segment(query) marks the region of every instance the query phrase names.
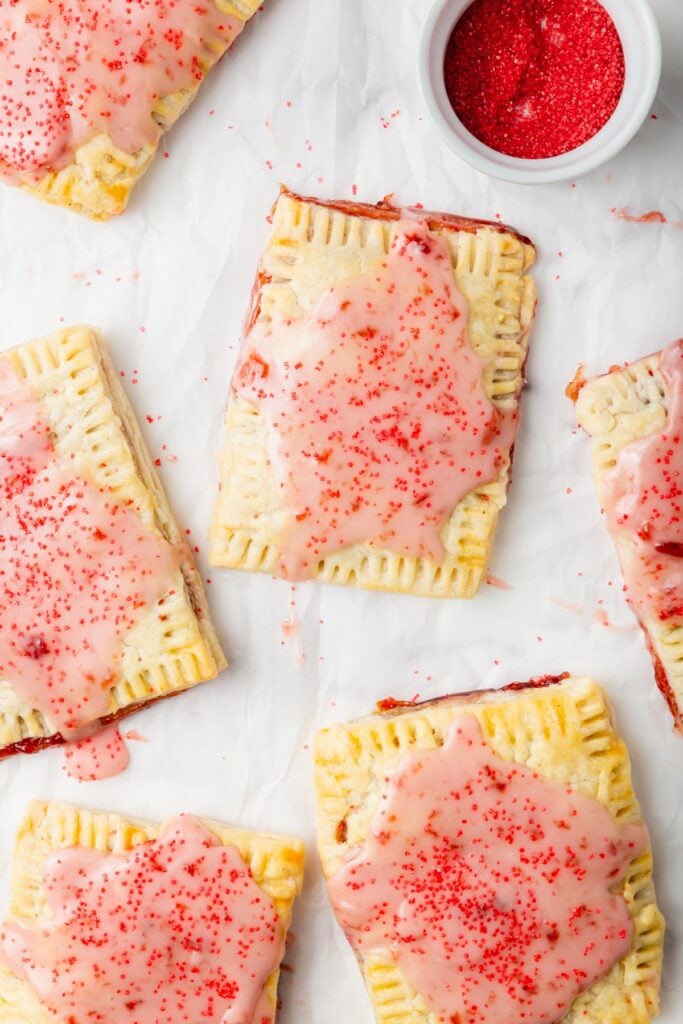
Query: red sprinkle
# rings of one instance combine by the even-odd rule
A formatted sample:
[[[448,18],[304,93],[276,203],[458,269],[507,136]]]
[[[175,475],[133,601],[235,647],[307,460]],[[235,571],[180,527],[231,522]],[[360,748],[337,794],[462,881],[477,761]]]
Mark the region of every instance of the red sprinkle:
[[[447,46],[444,67],[445,85],[452,105],[459,119],[478,139],[499,152],[526,159],[548,158],[574,149],[593,137],[612,115],[623,90],[625,69],[622,45],[612,19],[598,0],[475,0],[456,25]]]

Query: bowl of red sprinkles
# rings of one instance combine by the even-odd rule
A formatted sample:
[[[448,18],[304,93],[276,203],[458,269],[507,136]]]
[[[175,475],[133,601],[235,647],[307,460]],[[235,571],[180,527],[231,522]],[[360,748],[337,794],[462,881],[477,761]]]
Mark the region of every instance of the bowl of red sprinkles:
[[[446,144],[475,168],[494,177],[520,183],[544,183],[572,179],[590,171],[614,156],[633,138],[647,116],[655,96],[661,72],[661,39],[648,0],[437,0],[425,22],[420,45],[419,70],[424,101]]]

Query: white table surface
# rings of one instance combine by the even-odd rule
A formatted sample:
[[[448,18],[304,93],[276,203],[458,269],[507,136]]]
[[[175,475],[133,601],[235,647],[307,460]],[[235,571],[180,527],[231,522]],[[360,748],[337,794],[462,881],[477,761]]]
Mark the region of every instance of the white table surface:
[[[416,47],[428,0],[266,0],[265,7],[207,82],[137,191],[125,216],[107,225],[94,224],[4,187],[0,189],[0,349],[66,325],[85,321],[100,327],[125,378],[144,433],[181,523],[190,527],[231,667],[220,679],[128,720],[150,742],[132,744],[131,767],[117,779],[81,785],[65,777],[59,750],[0,763],[0,911],[6,904],[14,831],[28,799],[43,796],[158,819],[181,810],[303,836],[309,845],[308,880],[295,914],[289,972],[283,976],[281,1024],[365,1024],[372,1019],[359,974],[326,904],[314,848],[310,745],[316,727],[364,713],[383,695],[428,697],[566,670],[592,674],[606,686],[631,749],[635,781],[653,835],[658,893],[669,922],[661,1024],[679,1024],[683,1017],[683,740],[675,738],[639,632],[607,630],[594,615],[601,608],[618,627],[634,624],[622,597],[617,563],[589,482],[587,440],[576,432],[564,388],[581,360],[590,372],[643,355],[683,334],[683,231],[669,225],[625,223],[610,214],[614,206],[683,220],[683,2],[653,0],[664,40],[664,74],[653,113],[631,145],[608,165],[575,183],[533,188],[496,183],[471,170],[444,148],[424,114],[416,83]],[[205,537],[216,481],[215,462],[229,377],[269,210],[280,180],[305,193],[374,201],[393,191],[398,202],[486,217],[498,214],[537,242],[539,301],[510,500],[497,537],[491,569],[515,588],[507,593],[487,586],[472,603],[441,602],[308,584],[295,588],[304,662],[283,638],[281,624],[289,615],[290,587],[269,577],[207,570]],[[557,600],[581,607],[569,612]]]

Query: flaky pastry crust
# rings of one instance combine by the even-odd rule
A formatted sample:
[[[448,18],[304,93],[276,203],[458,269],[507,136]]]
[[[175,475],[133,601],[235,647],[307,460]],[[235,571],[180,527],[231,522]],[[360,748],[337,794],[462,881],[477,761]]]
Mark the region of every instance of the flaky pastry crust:
[[[299,197],[284,188],[273,210],[271,235],[260,264],[247,327],[258,318],[267,321],[275,311],[287,318],[298,319],[329,286],[378,266],[387,255],[398,210],[385,202],[372,207],[361,204],[331,203]],[[535,285],[528,273],[536,254],[531,244],[502,225],[418,211],[445,240],[450,250],[454,279],[469,305],[468,332],[475,353],[487,362],[482,379],[486,395],[500,410],[513,411],[518,405],[522,386],[528,339],[535,308]],[[513,452],[509,452],[495,479],[471,491],[452,512],[441,534],[446,554],[442,562],[392,552],[368,545],[354,545],[320,559],[313,577],[328,582],[435,597],[473,597],[485,573],[499,513],[506,501]],[[213,565],[254,571],[277,572],[285,511],[279,506],[274,479],[269,467],[266,425],[257,408],[233,392],[228,405],[223,448],[219,456],[219,493],[212,518],[210,555]]]
[[[76,150],[73,161],[61,169],[45,173],[37,182],[28,174],[23,177],[20,187],[26,192],[54,205],[60,206],[98,221],[105,221],[124,212],[135,186],[151,164],[157,152],[158,144],[149,143],[134,153],[127,153],[118,148],[106,133],[100,131]],[[150,116],[165,133],[180,118],[197,94],[204,77],[230,46],[214,43],[205,46],[200,61],[202,77],[191,86],[160,98],[150,112]],[[221,11],[244,24],[258,11],[261,0],[209,0]]]
[[[660,368],[661,353],[656,353],[628,365],[612,367],[608,373],[593,378],[583,383],[575,399],[578,424],[590,435],[591,469],[598,497],[602,503],[606,477],[615,466],[620,452],[629,444],[662,429],[666,423],[669,409],[668,388]],[[654,662],[656,681],[668,704],[679,732],[683,729],[683,619],[677,618],[659,619],[655,613],[649,616],[641,616],[640,621]]]
[[[23,381],[37,393],[51,430],[56,451],[64,456],[75,456],[91,481],[108,490],[121,504],[132,503],[143,521],[181,551],[181,563],[172,587],[162,599],[163,619],[156,608],[145,613],[125,639],[119,674],[109,696],[109,712],[103,722],[114,720],[146,704],[215,677],[227,665],[211,620],[202,584],[189,549],[175,521],[119,378],[97,332],[84,326],[66,329],[1,353]],[[61,734],[5,680],[0,678],[0,757],[62,742]]]
[[[640,821],[642,815],[633,789],[627,748],[616,732],[604,694],[591,678],[566,676],[509,688],[458,695],[409,706],[387,702],[387,709],[348,724],[335,725],[318,733],[314,753],[319,850],[325,875],[331,878],[346,856],[365,842],[386,775],[406,752],[435,749],[444,743],[452,719],[463,712],[477,717],[486,741],[499,757],[571,787],[603,804],[620,823]],[[649,849],[630,863],[621,888],[634,924],[632,950],[601,979],[576,999],[560,1024],[646,1024],[657,1014],[663,943],[664,923],[656,904],[652,876],[652,857]],[[372,953],[361,964],[378,1024],[437,1024],[436,1018],[391,959]]]
[[[95,812],[61,804],[35,801],[30,805],[17,835],[8,919],[24,926],[34,925],[50,915],[43,889],[43,867],[48,854],[66,847],[78,846],[107,853],[125,854],[141,843],[158,837],[164,826],[102,812]],[[236,847],[249,868],[256,883],[273,901],[284,935],[289,928],[294,900],[301,890],[304,862],[304,845],[298,840],[260,832],[249,831],[203,819],[202,823],[222,844]],[[32,987],[0,964],[0,1024],[52,1024],[54,1018],[41,1003]],[[279,974],[279,966],[267,979],[266,992],[275,1015]]]

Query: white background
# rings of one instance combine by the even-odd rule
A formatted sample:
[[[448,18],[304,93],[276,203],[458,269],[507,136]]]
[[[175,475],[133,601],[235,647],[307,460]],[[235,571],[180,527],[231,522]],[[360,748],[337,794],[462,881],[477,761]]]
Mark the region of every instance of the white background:
[[[590,373],[647,354],[683,333],[683,230],[667,225],[626,223],[611,216],[611,207],[627,207],[636,215],[653,209],[683,221],[683,6],[680,0],[654,0],[664,40],[664,73],[654,112],[632,144],[608,165],[574,184],[533,187],[499,184],[471,170],[448,152],[425,117],[416,82],[416,48],[429,0],[269,0],[206,83],[192,108],[162,144],[162,151],[120,220],[100,226],[6,188],[0,188],[0,349],[79,321],[101,327],[119,367],[181,524],[192,529],[216,622],[232,666],[218,680],[127,720],[150,741],[132,744],[131,766],[121,777],[82,786],[65,777],[59,750],[0,763],[0,910],[5,907],[14,830],[30,797],[50,797],[157,819],[182,810],[302,836],[310,847],[306,887],[295,914],[289,973],[283,974],[281,1024],[366,1024],[371,1018],[360,977],[326,904],[314,845],[310,747],[316,727],[365,713],[383,695],[428,697],[566,670],[595,675],[608,690],[632,753],[635,783],[653,834],[658,894],[669,923],[661,1024],[680,1024],[683,1012],[683,740],[675,738],[641,638],[620,592],[620,576],[589,480],[587,441],[576,433],[564,387],[582,360]],[[290,587],[269,577],[207,570],[205,536],[216,483],[215,462],[227,389],[258,256],[268,234],[266,219],[280,180],[306,193],[374,201],[393,191],[397,202],[504,220],[533,238],[538,246],[539,311],[531,352],[512,490],[495,545],[491,571],[513,585],[511,592],[485,587],[473,602],[435,601],[308,584],[295,588],[304,664],[280,627],[289,615]],[[598,608],[626,632],[612,632],[595,619]]]

